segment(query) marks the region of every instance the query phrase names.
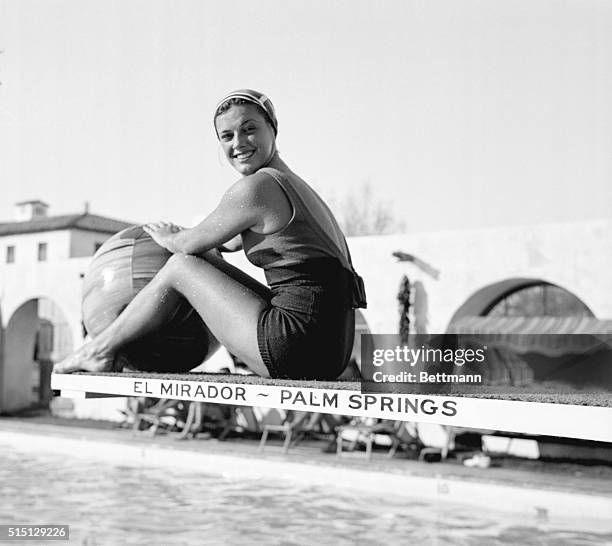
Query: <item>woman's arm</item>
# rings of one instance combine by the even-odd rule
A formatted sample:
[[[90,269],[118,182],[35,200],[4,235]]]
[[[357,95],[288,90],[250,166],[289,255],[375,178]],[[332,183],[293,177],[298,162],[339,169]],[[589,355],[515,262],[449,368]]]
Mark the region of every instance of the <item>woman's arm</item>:
[[[291,205],[278,184],[265,173],[256,173],[239,180],[225,193],[219,204],[211,214],[195,227],[178,231],[172,229],[172,225],[163,223],[147,224],[144,229],[162,246],[175,253],[200,254],[222,245],[235,238],[248,228],[263,233],[270,233],[283,227],[290,219],[292,212]]]
[[[240,234],[230,240],[221,245],[217,247],[219,251],[224,252],[235,252],[242,249],[242,239]]]

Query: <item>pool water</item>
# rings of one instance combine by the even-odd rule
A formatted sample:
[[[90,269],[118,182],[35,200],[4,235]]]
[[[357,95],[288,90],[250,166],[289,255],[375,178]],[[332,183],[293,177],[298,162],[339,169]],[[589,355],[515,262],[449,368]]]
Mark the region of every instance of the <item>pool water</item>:
[[[404,544],[425,545],[475,545],[484,546],[507,545],[597,545],[612,544],[612,535],[551,528],[546,522],[525,522],[520,517],[439,503],[422,502],[399,495],[374,495],[333,488],[295,486],[288,482],[261,480],[238,481],[219,476],[144,467],[120,466],[44,453],[33,455],[3,449],[0,458],[0,524],[70,524],[71,543],[90,546],[111,544],[208,545],[378,545]]]

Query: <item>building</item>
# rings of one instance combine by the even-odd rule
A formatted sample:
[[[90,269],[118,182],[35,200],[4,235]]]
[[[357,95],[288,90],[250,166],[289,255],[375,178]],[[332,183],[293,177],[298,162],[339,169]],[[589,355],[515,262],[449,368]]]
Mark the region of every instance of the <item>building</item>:
[[[358,237],[350,241],[354,266],[365,279],[369,307],[362,313],[372,333],[398,333],[399,324],[398,293],[404,276],[409,279],[412,293],[410,315],[412,332],[420,333],[445,333],[460,321],[470,321],[471,327],[484,317],[503,325],[504,316],[518,318],[524,333],[537,333],[542,324],[536,317],[557,317],[564,331],[569,331],[577,317],[589,328],[596,328],[610,338],[612,331],[612,220],[604,219],[528,226],[513,226],[440,232]],[[85,213],[53,217],[47,215],[48,206],[38,200],[17,204],[16,221],[0,224],[0,313],[2,356],[0,360],[0,412],[16,411],[39,400],[51,362],[57,361],[82,343],[81,308],[81,279],[95,250],[107,237],[131,224]],[[226,258],[263,282],[262,272],[248,263],[241,252]]]
[[[49,216],[49,205],[39,200],[16,203],[14,221],[0,224],[0,346],[2,350],[0,361],[0,412],[12,412],[49,399],[48,380],[52,363],[62,358],[80,344],[83,338],[80,316],[81,280],[90,258],[108,237],[131,224],[89,213],[87,205],[82,213],[58,216]]]
[[[552,285],[578,298],[598,318],[612,318],[612,277],[609,273],[612,266],[612,219],[594,220],[522,226],[514,226],[355,238],[350,242],[355,265],[367,280],[369,300],[376,304],[364,312],[371,329],[380,332],[397,332],[398,314],[380,313],[381,309],[397,308],[397,293],[401,276],[406,274],[413,283],[422,282],[422,312],[429,332],[444,333],[457,312],[467,304],[475,306],[467,312],[479,316],[502,299],[531,286]],[[419,260],[402,262],[392,255],[397,251],[409,253]]]

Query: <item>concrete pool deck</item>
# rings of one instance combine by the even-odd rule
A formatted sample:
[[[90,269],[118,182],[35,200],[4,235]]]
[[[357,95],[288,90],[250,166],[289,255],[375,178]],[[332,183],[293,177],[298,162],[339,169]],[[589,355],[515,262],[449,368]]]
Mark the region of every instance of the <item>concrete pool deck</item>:
[[[524,514],[526,523],[547,523],[566,526],[588,523],[591,528],[612,531],[612,468],[606,467],[567,471],[567,465],[556,470],[535,464],[530,469],[512,468],[470,468],[448,462],[430,464],[398,457],[391,459],[377,452],[369,462],[361,454],[355,453],[340,457],[320,452],[321,444],[296,446],[286,455],[281,452],[279,443],[272,442],[263,453],[258,451],[256,441],[234,440],[223,441],[198,439],[180,442],[167,435],[150,437],[102,424],[87,426],[73,422],[61,424],[57,419],[31,418],[0,418],[0,445],[31,453],[42,452],[104,461],[129,466],[149,466],[227,476],[232,478],[289,480],[304,486],[332,486],[376,493],[399,495],[471,506],[477,508]]]

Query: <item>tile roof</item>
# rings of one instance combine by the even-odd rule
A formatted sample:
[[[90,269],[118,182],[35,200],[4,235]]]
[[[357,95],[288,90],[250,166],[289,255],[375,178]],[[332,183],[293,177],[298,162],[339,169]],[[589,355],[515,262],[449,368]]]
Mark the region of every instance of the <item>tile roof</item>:
[[[87,213],[47,217],[28,221],[0,223],[0,236],[50,231],[72,229],[91,231],[113,234],[135,224]]]

